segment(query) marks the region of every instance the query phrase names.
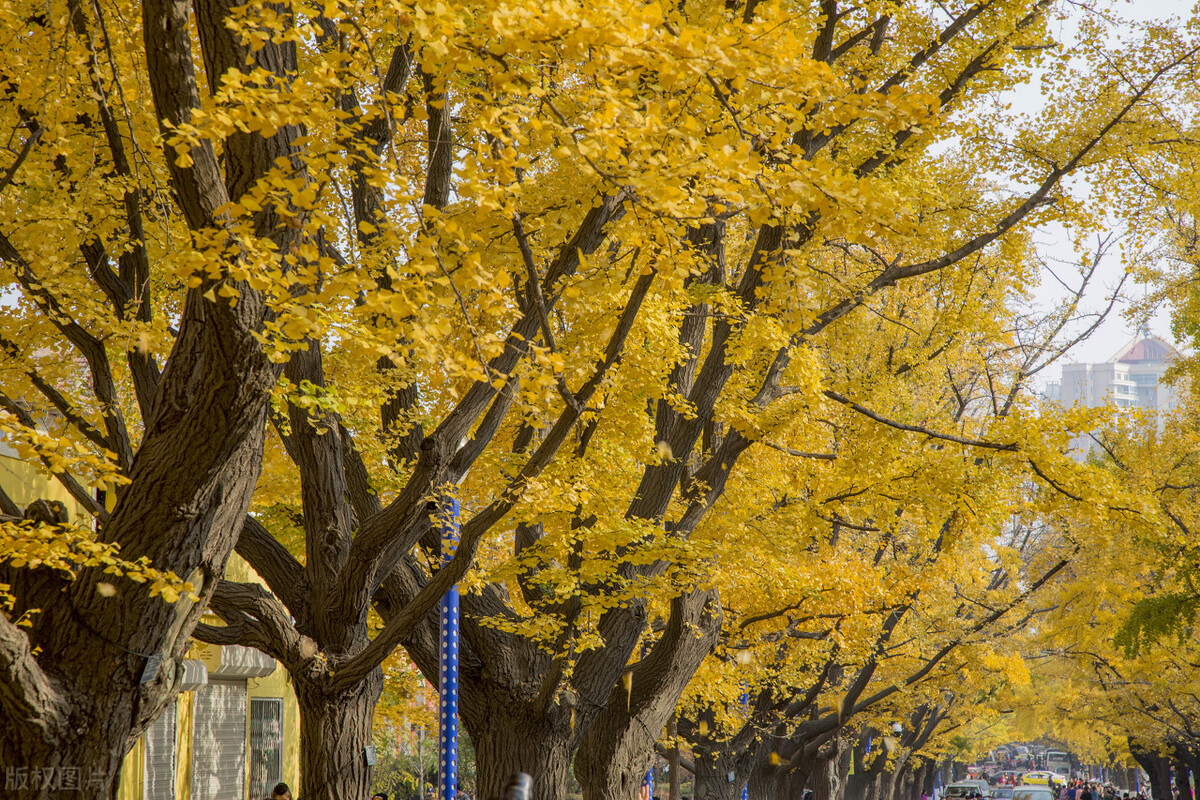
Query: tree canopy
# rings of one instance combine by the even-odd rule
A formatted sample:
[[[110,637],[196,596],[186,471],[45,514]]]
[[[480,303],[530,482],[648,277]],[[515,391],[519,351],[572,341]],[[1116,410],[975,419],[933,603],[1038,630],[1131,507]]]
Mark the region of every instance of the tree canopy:
[[[1163,202],[1146,166],[1179,162],[1185,119],[1171,116],[1195,73],[1195,33],[1183,25],[1126,26],[1097,7],[1024,0],[937,3],[741,2],[299,2],[14,0],[0,7],[0,124],[9,144],[0,165],[0,273],[8,312],[0,329],[0,430],[55,478],[91,520],[7,520],[1,554],[8,609],[0,619],[1,703],[14,724],[0,733],[0,760],[88,765],[114,778],[122,755],[166,703],[189,638],[261,648],[288,668],[302,708],[303,785],[313,797],[366,797],[370,771],[347,768],[367,744],[386,659],[400,646],[436,681],[436,601],[456,582],[464,585],[463,719],[477,746],[480,794],[493,797],[516,768],[534,773],[537,798],[561,798],[572,763],[588,798],[625,796],[673,714],[695,746],[717,738],[745,776],[817,775],[871,725],[908,720],[901,747],[915,754],[959,708],[1023,684],[1027,670],[1011,639],[1038,613],[1033,598],[1116,539],[1080,534],[1127,527],[1149,538],[1191,519],[1107,462],[1076,463],[1070,442],[1106,414],[1044,407],[1030,382],[1075,342],[1080,294],[1042,315],[1029,308],[1039,280],[1037,232],[1058,225],[1078,241],[1081,293],[1106,253],[1083,244],[1110,227],[1161,226]],[[450,558],[438,535],[451,494],[462,504],[462,541]],[[1011,91],[1036,78],[1048,101],[1031,113],[1010,108]],[[222,578],[234,547],[266,585]],[[25,515],[2,493],[7,517]],[[1065,20],[1080,34],[1054,38]]]

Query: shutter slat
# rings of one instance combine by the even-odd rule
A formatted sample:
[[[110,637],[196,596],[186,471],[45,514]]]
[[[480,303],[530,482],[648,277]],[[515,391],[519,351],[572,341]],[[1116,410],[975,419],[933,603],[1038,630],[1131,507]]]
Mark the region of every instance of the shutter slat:
[[[247,694],[245,682],[212,681],[197,691],[193,734],[192,781],[192,800],[231,800],[244,797],[246,787],[245,783]]]
[[[282,780],[282,698],[252,698],[250,709],[250,800],[260,800],[268,795],[273,787]]]
[[[176,702],[172,700],[161,715],[147,729],[145,736],[146,758],[144,793],[144,800],[175,800],[176,729]]]

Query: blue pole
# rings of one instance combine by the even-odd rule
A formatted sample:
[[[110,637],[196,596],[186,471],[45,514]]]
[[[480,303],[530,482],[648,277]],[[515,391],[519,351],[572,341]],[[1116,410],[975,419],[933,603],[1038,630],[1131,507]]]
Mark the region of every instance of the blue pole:
[[[457,793],[459,643],[459,590],[454,586],[447,591],[441,602],[440,625],[439,735],[439,800],[455,800]],[[443,565],[452,558],[459,541],[459,499],[455,496],[448,496],[443,503],[441,524]]]

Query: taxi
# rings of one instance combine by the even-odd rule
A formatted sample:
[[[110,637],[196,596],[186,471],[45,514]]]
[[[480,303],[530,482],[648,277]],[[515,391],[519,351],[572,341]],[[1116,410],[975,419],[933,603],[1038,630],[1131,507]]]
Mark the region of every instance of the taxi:
[[[1051,780],[1057,777],[1053,772],[1047,771],[1034,771],[1025,773],[1020,780],[1023,785],[1041,785],[1048,786]]]

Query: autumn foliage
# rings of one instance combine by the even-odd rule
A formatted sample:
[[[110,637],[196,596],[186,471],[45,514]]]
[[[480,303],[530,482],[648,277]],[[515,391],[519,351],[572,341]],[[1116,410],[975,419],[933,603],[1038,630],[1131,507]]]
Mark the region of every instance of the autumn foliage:
[[[1141,484],[1069,457],[1071,438],[1104,415],[1043,408],[1030,381],[1071,344],[1072,302],[1032,319],[1037,231],[1059,225],[1081,244],[1098,229],[1152,218],[1120,188],[1167,145],[1161,114],[1194,66],[1188,30],[1154,25],[1122,43],[1110,18],[1043,0],[934,4],[806,2],[295,2],[11,2],[0,7],[0,125],[9,143],[0,163],[0,278],[7,289],[0,333],[0,428],[26,458],[41,463],[95,521],[96,535],[8,520],[1,554],[10,609],[0,620],[4,710],[15,722],[0,735],[0,760],[70,760],[116,774],[120,757],[171,696],[172,668],[140,683],[146,656],[180,659],[190,637],[262,648],[289,669],[302,707],[303,783],[313,796],[366,797],[370,771],[345,768],[366,746],[386,660],[401,644],[426,675],[437,676],[433,604],[456,581],[464,586],[463,718],[479,753],[480,795],[496,796],[509,771],[533,771],[538,799],[561,798],[572,762],[588,798],[619,797],[644,772],[659,733],[678,709],[694,743],[725,747],[751,718],[738,772],[780,790],[792,774],[812,781],[863,724],[905,719],[924,732],[902,744],[915,754],[951,712],[950,685],[995,693],[1028,678],[1010,637],[1028,621],[1029,599],[1078,557],[1080,539],[1050,534],[1029,550],[1019,526],[1160,525]],[[444,566],[437,535],[445,496],[463,500],[462,545]],[[1007,93],[1036,76],[1048,101],[1041,110],[1011,109]],[[267,586],[221,579],[235,546]],[[94,646],[107,648],[104,675],[81,668]],[[49,563],[46,552],[65,545],[90,555]],[[1082,34],[1054,40],[1065,15]]]

